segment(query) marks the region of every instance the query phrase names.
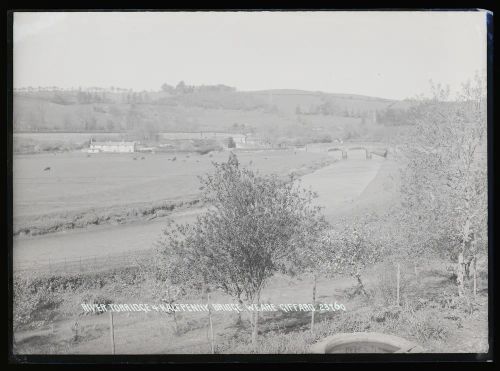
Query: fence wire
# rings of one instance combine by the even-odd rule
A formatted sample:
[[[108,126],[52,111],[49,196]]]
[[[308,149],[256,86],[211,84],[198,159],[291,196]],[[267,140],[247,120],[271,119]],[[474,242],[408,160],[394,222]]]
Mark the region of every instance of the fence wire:
[[[153,258],[154,254],[154,249],[147,249],[149,250],[130,251],[123,253],[117,254],[84,256],[61,259],[46,259],[26,261],[14,262],[13,266],[14,272],[60,273],[94,272],[107,270],[115,268],[120,268],[138,266],[145,264]]]

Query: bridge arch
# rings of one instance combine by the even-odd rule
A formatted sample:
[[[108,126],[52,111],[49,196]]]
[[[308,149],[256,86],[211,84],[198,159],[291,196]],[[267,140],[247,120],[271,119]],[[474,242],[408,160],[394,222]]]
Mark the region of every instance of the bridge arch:
[[[371,151],[366,147],[364,146],[353,146],[355,147],[350,147],[346,150],[349,151],[358,151],[360,150],[365,151],[365,158],[367,159],[371,159],[372,157]]]
[[[382,157],[387,158],[388,153],[388,149],[382,147],[374,148],[370,146],[364,145],[359,145],[357,146],[350,146],[352,147],[343,146],[331,147],[327,149],[327,152],[342,152],[342,159],[348,159],[348,151],[364,151],[366,160],[371,159],[373,154]]]
[[[328,148],[328,152],[341,152],[342,156],[342,159],[347,159],[347,151],[345,149],[338,147]]]

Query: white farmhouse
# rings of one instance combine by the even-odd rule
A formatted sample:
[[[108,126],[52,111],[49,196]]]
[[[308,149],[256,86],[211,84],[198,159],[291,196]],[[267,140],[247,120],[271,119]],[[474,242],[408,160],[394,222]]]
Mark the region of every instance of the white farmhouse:
[[[119,142],[111,141],[102,142],[98,142],[91,140],[89,150],[88,148],[88,153],[97,153],[101,152],[116,153],[130,153],[135,152],[136,146],[136,142],[127,142],[123,141]]]

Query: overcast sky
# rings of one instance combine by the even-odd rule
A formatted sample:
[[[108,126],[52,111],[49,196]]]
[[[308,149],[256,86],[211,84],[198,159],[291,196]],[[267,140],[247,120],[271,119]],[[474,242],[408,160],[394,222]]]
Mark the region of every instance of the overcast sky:
[[[149,12],[79,13],[14,13],[14,87],[41,86],[75,87],[82,86],[117,87],[157,91],[164,82],[174,85],[183,80],[189,84],[227,84],[245,90],[289,88],[338,93],[350,93],[400,99],[429,91],[429,79],[458,88],[464,80],[485,69],[486,58],[485,13],[479,12],[227,12],[190,13],[180,12],[168,13]]]

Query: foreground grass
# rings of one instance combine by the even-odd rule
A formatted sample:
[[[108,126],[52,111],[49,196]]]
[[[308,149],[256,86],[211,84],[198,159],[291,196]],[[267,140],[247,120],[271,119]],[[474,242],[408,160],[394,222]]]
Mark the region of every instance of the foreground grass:
[[[454,283],[442,265],[428,266],[420,272],[418,281],[411,273],[410,267],[403,269],[400,306],[395,304],[395,291],[389,264],[375,267],[365,274],[369,296],[353,295],[354,281],[347,278],[319,281],[317,303],[344,303],[346,311],[317,313],[314,331],[310,330],[310,312],[262,312],[258,346],[256,350],[250,345],[251,331],[248,313],[244,313],[240,322],[236,313],[214,312],[212,316],[216,353],[307,353],[312,344],[323,337],[340,332],[374,331],[397,335],[416,342],[430,352],[484,352],[488,350],[487,295],[486,277],[481,277],[479,295],[469,303],[457,297]],[[35,305],[24,305],[23,300],[15,301],[14,313],[31,312],[26,317],[17,318],[15,336],[16,351],[21,354],[36,353],[71,353],[110,354],[110,337],[109,318],[107,314],[94,315],[84,314],[79,305],[83,302],[107,303],[159,303],[158,282],[142,267],[131,267],[98,274],[33,277],[18,287],[25,287],[17,294],[40,299]],[[114,313],[116,353],[210,353],[207,313],[177,313],[176,317],[163,313],[152,312]],[[311,303],[311,280],[307,277],[290,280],[284,277],[276,277],[263,292],[262,303]],[[206,303],[206,298],[195,292],[176,300],[179,303]],[[219,292],[212,292],[211,303],[230,303],[231,299]]]

